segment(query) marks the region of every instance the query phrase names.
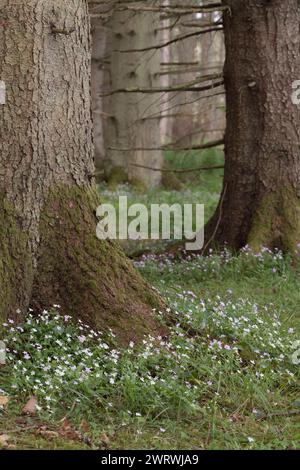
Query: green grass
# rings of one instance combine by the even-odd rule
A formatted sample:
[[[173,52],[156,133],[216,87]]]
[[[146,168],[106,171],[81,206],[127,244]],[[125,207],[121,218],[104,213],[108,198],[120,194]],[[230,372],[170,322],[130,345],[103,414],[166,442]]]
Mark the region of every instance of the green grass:
[[[184,170],[193,168],[206,167],[224,164],[224,155],[222,150],[218,148],[214,148],[215,149],[199,150],[181,152],[167,151],[165,154],[165,158],[169,169],[178,170]],[[183,185],[195,189],[195,187],[201,188],[205,193],[210,192],[219,193],[222,183],[223,170],[200,171],[181,173],[175,173],[177,177]]]

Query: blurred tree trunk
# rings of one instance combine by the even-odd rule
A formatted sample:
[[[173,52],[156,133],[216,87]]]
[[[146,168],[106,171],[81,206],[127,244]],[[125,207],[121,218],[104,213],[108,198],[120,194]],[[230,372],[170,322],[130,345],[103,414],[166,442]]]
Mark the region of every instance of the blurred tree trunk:
[[[299,58],[300,38],[299,34],[300,12],[299,2],[295,0],[251,1],[229,0],[225,2],[231,9],[224,15],[225,27],[226,53],[225,76],[227,100],[226,163],[223,193],[220,204],[207,230],[208,239],[223,243],[228,242],[231,247],[238,249],[249,243],[256,251],[262,246],[277,247],[293,253],[300,241],[300,173],[299,156],[300,134],[300,108],[291,102],[292,82],[300,78],[300,65]]]
[[[104,99],[102,95],[104,89],[107,88],[106,81],[109,75],[109,60],[107,56],[107,29],[103,22],[100,18],[95,18],[91,20],[92,34],[92,70],[91,81],[92,103],[94,131],[95,164],[97,171],[103,171],[104,169],[105,152],[104,131],[105,122],[108,116],[106,114],[104,110]]]
[[[206,92],[207,98],[203,94],[199,96],[199,100],[197,104],[199,116],[197,123],[196,129],[200,130],[197,142],[200,143],[209,141],[220,140],[224,137],[225,127],[226,122],[224,108],[224,95],[222,94],[210,97],[211,92]],[[199,65],[201,69],[201,74],[206,75],[216,73],[222,73],[225,55],[224,36],[222,31],[213,31],[204,35],[200,38],[198,51],[199,53]],[[208,23],[215,23],[218,15],[214,12],[205,15],[205,21]],[[195,134],[194,137],[194,143],[195,141]]]
[[[0,77],[6,82],[7,94],[6,104],[0,108],[0,318],[21,316],[31,304],[36,310],[56,304],[63,306],[63,311],[101,328],[113,327],[125,340],[157,328],[150,307],[160,303],[157,296],[144,282],[115,243],[97,240],[95,210],[99,204],[97,193],[91,181],[94,170],[90,107],[90,56],[89,23],[86,2],[79,0],[49,0],[45,2],[24,0],[0,5]]]
[[[225,122],[224,105],[224,96],[213,96],[213,91],[209,90],[205,92],[190,92],[182,91],[173,93],[170,102],[171,109],[170,113],[172,125],[172,136],[171,141],[174,147],[186,147],[209,140],[219,140],[224,136]],[[170,46],[170,67],[164,69],[163,73],[169,72],[171,84],[175,85],[192,82],[196,78],[208,76],[212,74],[221,73],[224,61],[224,40],[222,31],[210,31],[200,35],[192,36]],[[201,18],[196,14],[184,15],[178,23],[173,20],[174,26],[171,31],[171,37],[183,36],[190,33],[203,32],[212,28],[218,16],[217,12],[201,14]],[[199,1],[191,0],[191,4],[199,5]],[[176,0],[170,0],[172,4],[176,4]]]
[[[170,101],[172,94],[170,93],[164,93],[161,100],[161,107],[160,112],[162,117],[159,116],[160,123],[161,141],[162,145],[168,145],[172,139],[172,118],[168,117],[171,112],[169,108],[171,104]],[[166,64],[169,64],[171,60],[171,48],[172,47],[169,46],[161,48],[161,72],[163,72],[161,75],[161,81],[160,83],[162,87],[167,88],[171,87],[171,76],[164,73],[166,69]],[[162,20],[161,24],[162,28],[160,36],[160,40],[162,44],[168,43],[171,38],[171,18],[167,18]],[[171,0],[162,0],[162,4],[169,7]],[[168,116],[165,118],[162,116]]]
[[[172,100],[170,102],[174,109],[170,111],[172,115],[172,111],[176,115],[172,120],[172,144],[179,147],[191,145],[193,139],[191,135],[195,129],[195,125],[199,129],[196,118],[192,116],[199,108],[193,101],[195,97],[195,93],[182,91],[178,92],[174,92]],[[195,36],[171,45],[171,63],[178,64],[170,68],[171,80],[173,86],[191,82],[200,75],[196,68],[196,50],[198,40]],[[172,36],[174,37],[186,34],[185,28],[174,28]],[[179,74],[171,74],[177,69]]]
[[[158,168],[162,167],[162,151],[156,151],[142,150],[151,147],[159,148],[161,144],[159,119],[148,119],[147,116],[160,114],[160,99],[157,94],[131,93],[114,93],[106,100],[106,108],[109,113],[105,128],[106,168],[111,178],[116,179],[142,182],[147,187],[159,185],[161,178],[160,172],[152,172],[133,165],[144,165]],[[160,86],[160,51],[156,49],[144,52],[135,52],[135,50],[157,44],[159,40],[158,28],[160,24],[159,14],[149,12],[121,12],[115,11],[107,24],[111,31],[108,41],[110,50],[110,88],[106,91],[122,89],[151,89]],[[131,52],[119,52],[126,49]]]

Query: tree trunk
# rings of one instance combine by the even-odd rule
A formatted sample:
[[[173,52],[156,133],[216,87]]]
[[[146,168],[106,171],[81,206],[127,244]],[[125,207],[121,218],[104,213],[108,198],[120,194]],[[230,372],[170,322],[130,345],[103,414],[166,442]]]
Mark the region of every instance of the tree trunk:
[[[200,100],[198,104],[198,109],[200,116],[196,129],[201,130],[198,137],[197,143],[201,143],[209,141],[215,141],[223,139],[225,130],[225,115],[224,108],[225,100],[223,94],[205,98],[203,94],[199,93]],[[225,51],[224,44],[224,38],[223,31],[213,31],[202,36],[199,42],[199,66],[203,69],[203,75],[217,73],[221,73],[224,62]],[[216,12],[208,14],[204,17],[208,23],[212,23],[216,22]],[[207,96],[213,94],[208,91]]]
[[[161,144],[166,147],[172,140],[172,126],[173,122],[172,118],[168,116],[171,112],[169,109],[171,105],[172,101],[172,93],[164,93],[164,94],[161,100],[160,107],[160,116],[156,116],[160,123]],[[161,21],[161,26],[162,28],[160,36],[160,42],[163,44],[168,43],[171,39],[171,32],[172,18],[166,18]],[[169,46],[161,48],[160,56],[162,64],[169,64],[171,60],[171,48],[172,47]],[[170,88],[171,84],[171,78],[169,74],[161,74],[160,86],[166,88]],[[165,7],[170,6],[171,0],[162,0],[162,3]],[[161,71],[164,71],[165,65],[161,67]]]
[[[91,20],[92,32],[92,69],[91,82],[94,134],[95,164],[97,171],[104,171],[105,150],[104,135],[104,125],[109,116],[105,113],[104,106],[104,99],[102,96],[103,91],[107,86],[109,75],[109,62],[106,55],[107,51],[107,29],[100,18],[94,18]]]
[[[183,147],[188,146],[193,144],[193,138],[192,134],[195,129],[195,123],[199,132],[199,125],[193,117],[193,114],[200,108],[194,103],[195,93],[181,91],[173,93],[171,104],[174,106],[174,112],[177,116],[172,119],[172,136],[171,141],[173,146]],[[171,45],[171,62],[180,64],[188,62],[194,63],[196,59],[196,49],[199,38],[192,37]],[[178,65],[177,67],[171,67],[171,69],[181,69],[179,75],[171,75],[171,84],[174,86],[192,82],[201,73],[193,71],[185,71],[194,67]],[[186,34],[186,29],[179,27],[174,29],[172,37],[180,36]],[[194,18],[193,14],[190,18]]]
[[[24,0],[18,2],[1,1],[0,20],[0,75],[7,88],[6,105],[0,107],[0,304],[0,318],[17,317],[31,305],[37,309],[60,303],[64,312],[83,319],[100,328],[112,327],[124,338],[130,338],[157,327],[150,308],[161,301],[136,272],[115,243],[98,240],[96,236],[96,221],[95,211],[99,203],[96,190],[91,181],[94,170],[90,107],[90,49],[88,13],[85,0],[50,1]]]
[[[110,115],[105,126],[106,167],[112,178],[128,179],[133,182],[140,181],[147,187],[157,186],[160,182],[161,176],[160,172],[149,171],[134,165],[144,165],[157,168],[162,167],[162,152],[145,150],[150,147],[161,147],[159,119],[147,119],[147,115],[160,115],[160,98],[158,94],[130,93],[116,93],[111,96],[105,107]],[[110,91],[121,89],[151,89],[160,86],[160,51],[134,52],[135,50],[157,44],[159,40],[158,28],[160,24],[159,15],[149,12],[122,12],[113,13],[107,24],[111,31],[109,35],[110,55],[110,87]],[[121,50],[133,51],[125,53]]]
[[[257,251],[262,245],[272,248],[278,247],[284,250],[294,251],[300,240],[300,172],[299,154],[300,134],[300,109],[291,102],[292,82],[300,77],[299,49],[300,45],[299,27],[300,19],[300,9],[298,0],[254,0],[229,0],[225,2],[230,8],[224,16],[226,51],[225,78],[227,97],[226,159],[224,185],[221,202],[208,228],[209,239],[223,243],[228,242],[231,247],[238,249],[248,243]]]

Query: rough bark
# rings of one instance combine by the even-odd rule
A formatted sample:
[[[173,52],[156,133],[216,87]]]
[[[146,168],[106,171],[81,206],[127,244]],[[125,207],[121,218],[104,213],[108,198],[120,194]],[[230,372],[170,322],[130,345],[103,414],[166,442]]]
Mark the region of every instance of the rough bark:
[[[292,82],[300,77],[299,49],[300,45],[299,27],[300,17],[300,8],[298,0],[271,0],[229,0],[225,3],[231,8],[225,15],[226,62],[225,67],[225,77],[227,100],[226,161],[223,193],[218,209],[207,230],[208,238],[222,243],[228,242],[230,246],[237,249],[248,243],[257,251],[262,245],[293,251],[300,240],[300,172],[299,155],[300,133],[300,109],[291,100]]]
[[[117,180],[128,179],[133,182],[140,181],[147,187],[155,186],[160,183],[161,176],[160,172],[153,172],[134,166],[134,164],[160,168],[162,164],[162,155],[161,151],[135,150],[135,149],[154,147],[160,147],[160,129],[159,120],[144,119],[150,114],[160,114],[160,96],[156,94],[130,93],[115,93],[106,103],[105,107],[109,115],[105,128],[105,139],[106,155],[105,166],[111,178]],[[106,91],[127,88],[154,88],[160,86],[160,51],[136,52],[123,53],[118,51],[140,49],[159,42],[159,35],[157,29],[159,25],[159,15],[148,12],[122,12],[113,13],[107,24],[111,31],[108,41],[110,46],[110,88]],[[132,152],[123,152],[123,148],[132,148]],[[112,150],[113,147],[122,150]]]
[[[95,211],[100,202],[90,177],[94,172],[90,93],[90,47],[88,14],[86,2],[79,0],[67,0],[62,4],[60,0],[7,2],[0,0],[0,77],[6,82],[7,94],[6,105],[0,107],[0,304],[0,318],[17,317],[19,309],[23,314],[30,304],[37,309],[51,306],[54,302],[62,305],[64,312],[79,317],[101,328],[114,327],[123,338],[138,337],[144,331],[157,328],[151,307],[160,303],[158,296],[148,287],[115,244],[97,239]]]

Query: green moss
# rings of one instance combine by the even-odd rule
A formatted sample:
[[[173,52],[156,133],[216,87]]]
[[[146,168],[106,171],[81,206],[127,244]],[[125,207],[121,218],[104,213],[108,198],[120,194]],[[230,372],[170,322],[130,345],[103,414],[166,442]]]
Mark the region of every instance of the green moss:
[[[171,190],[178,191],[182,190],[182,186],[183,186],[179,179],[174,172],[163,172],[162,175],[162,186],[166,189]],[[167,166],[167,170],[169,167],[170,166]]]
[[[274,193],[269,193],[263,198],[257,211],[253,218],[250,232],[248,236],[248,243],[254,251],[260,251],[262,246],[269,246],[272,244],[273,232],[272,234],[273,228],[274,218],[276,214],[277,199],[277,195]]]
[[[31,258],[28,249],[28,238],[25,232],[21,228],[16,212],[12,204],[8,202],[4,194],[0,194],[0,277],[1,281],[0,294],[0,319],[4,319],[9,316],[15,318],[17,309],[25,309],[28,305],[31,289],[33,273]]]
[[[283,222],[282,227],[282,231],[283,235],[282,240],[282,247],[284,251],[294,253],[295,250],[300,242],[300,199],[293,188],[287,188],[282,191],[282,202],[281,209]]]
[[[147,189],[146,185],[140,180],[138,178],[134,178],[130,180],[130,183],[132,187],[137,193],[144,194],[146,193]]]
[[[109,174],[108,179],[108,185],[109,189],[113,190],[120,184],[128,182],[128,176],[124,168],[120,166],[117,166],[112,169]]]
[[[289,252],[294,253],[297,246],[300,241],[300,200],[295,190],[290,186],[283,186],[276,192],[267,193],[262,199],[258,208],[253,218],[251,231],[249,232],[248,243],[253,249],[257,251],[263,246],[271,248],[277,248],[281,249],[285,252]]]
[[[35,279],[33,295],[33,305],[41,308],[57,303],[61,305],[64,311],[102,329],[113,328],[121,340],[138,339],[144,334],[158,331],[159,327],[153,315],[152,307],[162,307],[162,302],[158,295],[146,283],[123,253],[115,241],[100,241],[96,236],[96,226],[98,221],[95,215],[96,210],[100,203],[96,188],[58,187],[51,192],[41,218],[40,232],[41,236],[41,244],[39,256],[38,274]]]

